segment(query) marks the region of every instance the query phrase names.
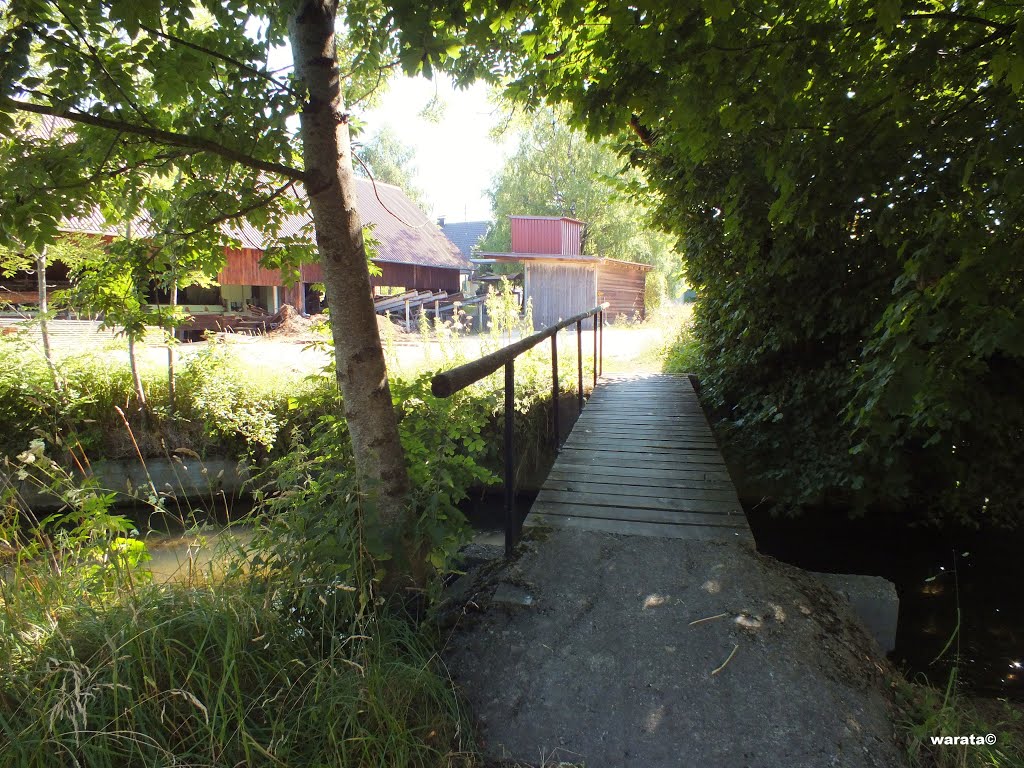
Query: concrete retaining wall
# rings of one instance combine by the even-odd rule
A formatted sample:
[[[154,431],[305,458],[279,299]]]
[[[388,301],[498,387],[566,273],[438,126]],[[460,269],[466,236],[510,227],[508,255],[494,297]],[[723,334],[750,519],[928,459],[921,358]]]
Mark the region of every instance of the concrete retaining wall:
[[[218,492],[234,495],[239,493],[248,477],[245,466],[236,460],[222,459],[199,460],[186,458],[174,459],[148,459],[144,468],[139,461],[100,461],[93,465],[93,471],[102,489],[124,495],[120,502],[148,499],[152,494],[150,479],[157,493],[175,497],[179,499],[205,497]],[[27,482],[8,477],[8,481],[13,484],[27,504],[34,510],[47,510],[59,508],[62,504],[61,500],[50,492],[41,493]]]

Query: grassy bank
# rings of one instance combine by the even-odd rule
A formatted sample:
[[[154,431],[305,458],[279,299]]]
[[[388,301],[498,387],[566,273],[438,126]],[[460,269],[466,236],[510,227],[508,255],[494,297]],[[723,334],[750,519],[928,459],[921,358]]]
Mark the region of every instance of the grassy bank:
[[[86,481],[75,484],[60,474],[39,441],[17,459],[16,474],[64,485],[69,507],[42,521],[5,493],[0,535],[0,766],[156,766],[160,765],[337,766],[463,766],[473,764],[473,746],[466,714],[436,655],[437,637],[429,621],[409,615],[403,605],[377,594],[374,566],[365,556],[366,517],[351,477],[330,472],[337,456],[311,475],[317,483],[292,496],[275,496],[274,514],[257,517],[253,543],[224,552],[203,571],[190,570],[184,580],[157,585],[146,567],[148,551],[129,521],[112,508],[114,497]],[[455,520],[446,534],[432,540],[439,550],[458,534]]]
[[[894,692],[898,710],[897,728],[905,747],[909,765],[913,768],[1018,768],[1024,765],[1024,709],[1005,700],[972,698],[958,692],[955,672],[944,689],[921,683],[913,683],[902,679],[896,684]],[[933,743],[933,739],[941,739],[966,737],[974,743]]]
[[[0,454],[15,455],[37,436],[55,444],[57,437],[76,440],[93,457],[133,458],[137,448],[145,457],[161,457],[178,450],[206,456],[274,456],[285,452],[291,431],[313,424],[337,402],[333,376],[324,370],[332,360],[327,337],[311,331],[301,336],[238,337],[226,335],[207,342],[177,347],[173,398],[170,390],[166,348],[139,346],[138,359],[146,407],[135,393],[124,339],[56,350],[54,372],[47,364],[35,333],[0,338]],[[465,323],[421,324],[417,333],[405,333],[386,324],[382,339],[397,400],[422,376],[481,356],[532,330],[530,318],[521,318],[500,295],[488,307],[492,325],[484,334],[467,335]],[[688,315],[689,307],[667,305],[644,324],[625,322],[609,326],[604,335],[604,371],[631,372],[659,369],[665,341]],[[542,346],[517,362],[517,379],[527,401],[548,388],[543,378],[550,375],[548,346]],[[568,330],[560,347],[561,385],[566,392],[575,392],[576,344]],[[588,330],[583,341],[585,379],[590,380],[593,344]],[[500,376],[476,389],[500,388]]]
[[[3,632],[8,638],[0,658],[3,681],[0,694],[0,766],[82,765],[87,766],[221,765],[276,766],[459,766],[471,763],[472,744],[464,710],[438,662],[430,633],[386,606],[360,618],[324,584],[321,610],[296,616],[281,584],[240,579],[213,584],[163,586],[119,584],[116,597],[59,604],[47,600],[26,613],[24,579],[40,576],[23,572],[3,589]]]
[[[126,363],[101,351],[61,361],[59,389],[44,362],[7,345],[0,354],[26,362],[19,374],[0,378],[9,456],[6,473],[60,487],[70,506],[51,519],[38,521],[10,489],[5,492],[0,548],[5,574],[0,587],[0,766],[111,765],[467,766],[477,764],[467,715],[435,653],[439,642],[425,612],[438,581],[417,604],[417,619],[403,606],[380,600],[366,555],[373,539],[350,469],[351,456],[332,377],[280,366],[272,375],[259,376],[227,345],[213,345],[179,364],[174,410],[166,393],[166,371],[158,364],[143,367],[151,416],[140,415]],[[87,468],[86,455],[132,455],[137,444],[144,455],[183,448],[200,453],[234,450],[260,453],[255,538],[245,551],[225,552],[205,574],[192,572],[186,581],[155,585],[147,569],[145,543],[113,506],[117,497],[66,466],[69,455]],[[393,377],[393,392],[415,493],[409,500],[436,576],[443,574],[468,533],[456,506],[472,485],[493,481],[491,467],[499,465],[500,372],[450,399],[429,397],[429,374],[419,370]],[[550,359],[546,345],[517,362],[518,445],[547,439],[544,403],[550,392]],[[429,331],[433,368],[455,365],[470,357],[460,339],[441,328]],[[562,389],[572,392],[576,377],[575,345],[562,345]],[[628,338],[620,353],[609,349],[611,361],[632,355]],[[503,343],[496,333],[475,354]]]

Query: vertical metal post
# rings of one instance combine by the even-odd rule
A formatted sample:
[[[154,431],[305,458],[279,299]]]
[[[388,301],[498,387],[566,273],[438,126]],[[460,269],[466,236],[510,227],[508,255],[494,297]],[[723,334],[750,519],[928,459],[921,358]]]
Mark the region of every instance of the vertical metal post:
[[[557,340],[557,330],[551,337],[552,371],[552,406],[553,412],[553,444],[557,452],[560,445],[559,400],[560,388],[559,382]]]
[[[579,412],[582,412],[584,402],[583,385],[582,341],[581,337],[582,329],[582,321],[576,321],[577,341],[578,365],[578,404]]]
[[[598,374],[598,316],[596,313],[593,318],[593,385],[596,389]]]
[[[604,315],[604,310],[601,310],[598,316],[599,318],[599,353],[598,357],[599,375],[603,375],[603,337]]]
[[[505,380],[504,400],[505,404],[504,444],[505,524],[505,551],[506,557],[510,557],[519,534],[519,522],[516,518],[515,510],[514,467],[514,441],[513,437],[515,404],[514,399],[514,358],[504,366]]]

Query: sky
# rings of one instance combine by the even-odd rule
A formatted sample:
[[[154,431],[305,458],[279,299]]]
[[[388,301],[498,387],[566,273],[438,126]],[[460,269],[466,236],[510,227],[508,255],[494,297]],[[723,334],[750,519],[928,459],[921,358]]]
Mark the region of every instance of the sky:
[[[435,79],[395,77],[377,107],[358,115],[366,123],[364,137],[368,139],[386,125],[401,139],[415,151],[416,185],[424,191],[434,217],[444,216],[448,222],[488,219],[492,217],[486,190],[514,147],[511,135],[498,144],[490,138],[491,128],[503,121],[503,111],[488,102],[486,85],[480,83],[463,90],[456,90],[444,76],[438,75]],[[436,94],[444,107],[439,121],[433,122],[420,115]]]

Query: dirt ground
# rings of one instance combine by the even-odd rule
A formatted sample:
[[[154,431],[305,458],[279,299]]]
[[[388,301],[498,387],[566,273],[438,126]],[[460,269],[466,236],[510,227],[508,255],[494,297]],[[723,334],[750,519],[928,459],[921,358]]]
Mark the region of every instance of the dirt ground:
[[[221,338],[240,362],[254,370],[263,369],[284,370],[307,374],[329,362],[326,350],[308,349],[310,341],[325,338],[310,332],[301,334],[250,336],[224,333]],[[661,362],[659,354],[669,332],[665,324],[641,324],[633,326],[610,326],[605,329],[603,342],[604,368],[606,372],[660,371]],[[390,369],[407,374],[443,367],[446,353],[436,341],[424,340],[416,333],[396,332],[385,344]],[[467,361],[479,357],[485,348],[494,344],[485,338],[471,335],[459,339],[458,345]],[[576,349],[575,331],[563,331],[558,338],[561,349]],[[583,353],[586,359],[593,354],[593,331],[584,330],[582,336]],[[179,346],[181,356],[193,354],[206,346],[209,342]],[[166,352],[151,347],[146,354],[155,361],[164,361]]]

